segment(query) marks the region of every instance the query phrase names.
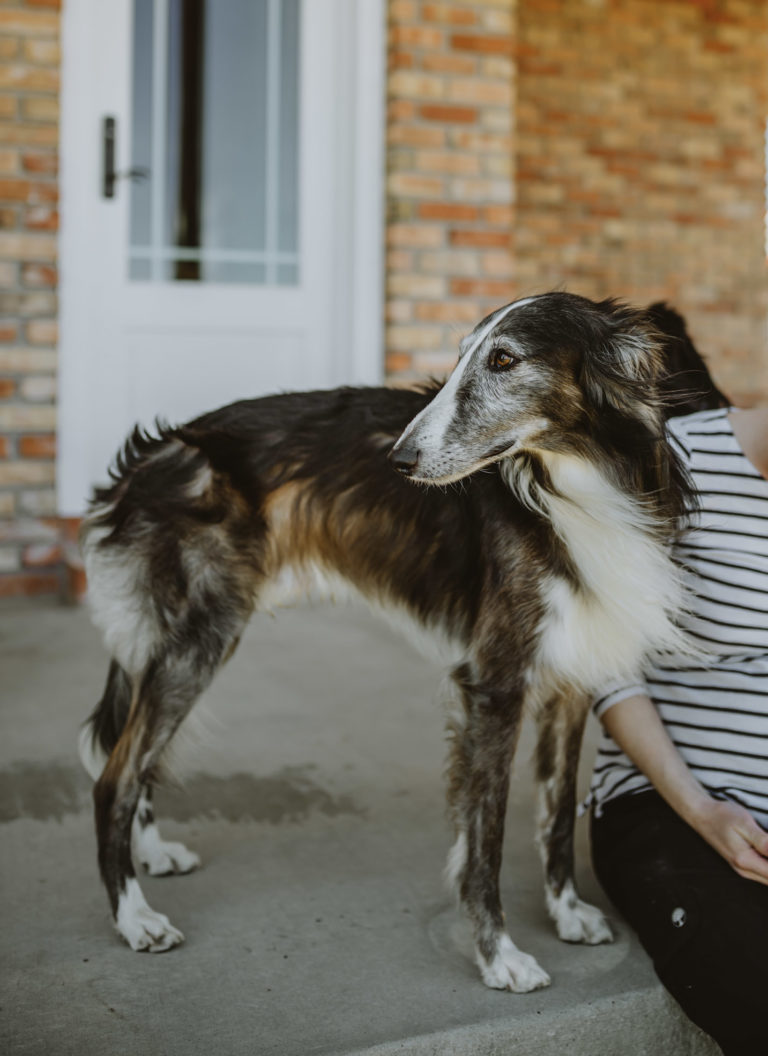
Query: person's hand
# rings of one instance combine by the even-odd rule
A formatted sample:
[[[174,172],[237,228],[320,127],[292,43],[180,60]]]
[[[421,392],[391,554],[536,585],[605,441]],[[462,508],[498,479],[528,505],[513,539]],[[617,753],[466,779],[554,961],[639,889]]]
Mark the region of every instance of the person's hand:
[[[768,834],[744,807],[732,802],[715,800],[708,797],[708,801],[698,810],[691,823],[696,830],[732,867],[742,877],[768,885]]]

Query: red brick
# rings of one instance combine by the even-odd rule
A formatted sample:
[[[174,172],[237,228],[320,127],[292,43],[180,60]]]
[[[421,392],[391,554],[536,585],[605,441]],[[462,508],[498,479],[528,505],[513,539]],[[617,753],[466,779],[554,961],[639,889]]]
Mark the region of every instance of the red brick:
[[[52,152],[38,154],[26,153],[22,154],[21,161],[23,169],[28,172],[55,174],[58,170],[58,155]]]
[[[388,69],[411,69],[414,65],[414,58],[413,53],[397,51],[390,51],[388,57]]]
[[[468,7],[461,8],[449,3],[424,3],[422,13],[425,20],[444,24],[463,25],[470,25],[477,22],[477,13]]]
[[[16,383],[13,379],[5,378],[0,378],[0,399],[7,399],[13,396],[16,390]]]
[[[387,118],[389,122],[400,122],[413,120],[416,114],[416,105],[413,101],[401,99],[390,99],[387,104]]]
[[[472,56],[441,52],[424,54],[420,63],[424,69],[433,72],[462,75],[470,75],[477,72],[477,59]]]
[[[58,594],[61,585],[59,576],[55,574],[45,573],[25,572],[0,575],[0,597],[11,597],[36,596],[50,594]]]
[[[442,147],[445,142],[446,134],[443,129],[432,127],[401,125],[390,127],[388,134],[389,145],[400,146],[411,146],[431,148]]]
[[[59,78],[57,70],[45,67],[35,67],[16,62],[10,63],[0,63],[0,88],[9,89],[13,91],[32,91],[57,92],[59,88]],[[2,33],[2,27],[0,23],[0,33]]]
[[[56,268],[52,266],[40,264],[23,264],[21,271],[22,284],[26,286],[52,288],[56,287],[58,280],[58,273]]]
[[[452,123],[473,123],[477,121],[478,113],[477,108],[473,107],[452,106],[439,104],[424,104],[419,109],[420,116],[425,120]]]
[[[24,219],[25,226],[31,230],[56,231],[59,225],[59,215],[56,209],[45,206],[34,206],[25,210]]]
[[[479,210],[477,206],[464,204],[459,202],[446,202],[420,202],[418,208],[419,216],[424,219],[461,221],[477,221],[479,214]]]
[[[4,321],[0,320],[0,342],[12,342],[16,340],[18,332],[17,324],[12,321]]]
[[[452,245],[461,246],[471,246],[480,248],[497,247],[510,248],[511,238],[509,233],[504,231],[455,229],[450,232],[450,241]]]
[[[511,282],[504,280],[499,280],[459,278],[454,278],[450,280],[451,293],[455,296],[464,297],[497,298],[501,300],[511,300],[513,289]]]
[[[5,458],[9,457],[9,442],[7,437],[0,436],[0,458]]]
[[[390,38],[391,44],[396,46],[413,47],[421,49],[441,49],[444,45],[444,36],[442,30],[412,25],[394,25],[390,32]]]
[[[476,323],[478,319],[477,307],[473,303],[463,300],[447,300],[449,301],[417,302],[415,309],[416,319],[421,321],[446,323],[451,324],[459,324]]]
[[[29,322],[26,326],[26,333],[27,339],[31,344],[52,346],[56,344],[58,340],[58,330],[57,321],[50,319],[39,319]]]
[[[59,27],[59,19],[57,15],[44,12],[23,11],[18,9],[7,11],[0,10],[0,34],[39,35],[57,35]],[[28,2],[27,6],[35,6]]]
[[[390,21],[400,23],[413,21],[416,17],[416,13],[417,9],[415,0],[390,0],[389,5],[389,17]]]
[[[59,565],[63,560],[62,546],[56,543],[49,544],[33,544],[25,547],[22,553],[22,564],[27,568],[50,568]]]
[[[56,455],[56,438],[55,434],[30,434],[19,438],[18,443],[19,454],[23,457],[30,458],[54,458]]]
[[[505,36],[498,36],[455,34],[451,36],[451,47],[457,50],[473,51],[488,54],[501,54],[510,55],[512,51],[512,44],[509,38]]]
[[[395,373],[409,369],[411,365],[411,356],[403,353],[389,353],[386,357],[386,371]]]
[[[514,217],[513,207],[505,205],[490,205],[483,208],[482,213],[483,219],[491,226],[511,229]]]
[[[56,201],[58,197],[58,190],[56,186],[51,184],[26,180],[0,179],[0,200],[9,201],[22,201],[30,204],[45,201]]]
[[[60,52],[58,40],[52,39],[28,38],[23,45],[23,56],[25,61],[35,64],[46,65],[58,65],[60,60]]]

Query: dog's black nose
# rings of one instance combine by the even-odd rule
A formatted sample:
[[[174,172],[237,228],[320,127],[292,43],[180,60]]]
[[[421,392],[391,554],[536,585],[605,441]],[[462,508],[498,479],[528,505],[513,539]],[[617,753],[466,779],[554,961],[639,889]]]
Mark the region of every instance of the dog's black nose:
[[[398,471],[405,475],[410,475],[415,469],[419,459],[420,451],[414,448],[406,446],[396,447],[390,452],[389,459]]]

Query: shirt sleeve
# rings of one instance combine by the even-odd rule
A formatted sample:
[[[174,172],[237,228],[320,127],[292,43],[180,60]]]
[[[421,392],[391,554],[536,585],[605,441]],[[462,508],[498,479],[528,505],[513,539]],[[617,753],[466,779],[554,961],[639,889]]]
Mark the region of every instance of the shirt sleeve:
[[[644,695],[649,696],[649,689],[645,682],[641,680],[629,683],[614,683],[606,686],[603,690],[595,699],[592,706],[593,713],[599,719],[614,705],[627,698],[638,695]]]

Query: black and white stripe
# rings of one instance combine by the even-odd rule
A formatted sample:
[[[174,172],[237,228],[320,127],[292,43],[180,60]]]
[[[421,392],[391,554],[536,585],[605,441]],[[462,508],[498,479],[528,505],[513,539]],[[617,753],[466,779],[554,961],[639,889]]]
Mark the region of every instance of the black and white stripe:
[[[648,692],[658,709],[671,738],[697,779],[717,798],[731,799],[747,807],[764,827],[768,827],[768,482],[746,458],[730,426],[728,409],[701,412],[668,422],[670,437],[687,464],[700,497],[701,509],[676,547],[692,597],[691,610],[683,624],[705,654],[704,659],[678,665],[668,659],[654,663],[646,673],[645,685],[609,687],[593,707],[598,717],[613,704],[637,692]],[[604,731],[594,770],[591,798],[598,808],[616,796],[648,790],[651,785]]]

